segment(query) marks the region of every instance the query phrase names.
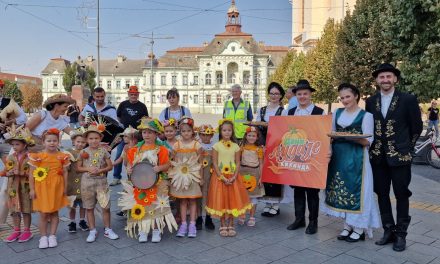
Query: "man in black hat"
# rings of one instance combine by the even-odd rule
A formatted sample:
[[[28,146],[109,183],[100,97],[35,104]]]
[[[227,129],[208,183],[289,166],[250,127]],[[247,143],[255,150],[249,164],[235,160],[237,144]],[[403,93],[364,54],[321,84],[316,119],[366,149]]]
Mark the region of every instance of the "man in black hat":
[[[305,219],[306,197],[307,195],[307,203],[309,211],[309,224],[306,229],[306,234],[316,234],[318,226],[319,204],[319,189],[295,186],[291,186],[294,190],[295,220],[292,224],[287,227],[288,230],[295,230],[301,227],[305,227]],[[298,102],[298,106],[293,108],[288,111],[288,115],[302,116],[315,115],[324,115],[324,110],[314,105],[311,101],[312,93],[316,91],[314,88],[312,88],[307,80],[299,80],[293,91],[296,95]]]
[[[407,230],[411,219],[409,215],[409,198],[412,193],[408,188],[411,180],[411,167],[412,153],[417,139],[422,131],[423,125],[419,106],[416,96],[395,90],[395,86],[400,76],[400,71],[390,64],[386,63],[380,65],[372,74],[381,91],[366,100],[366,110],[374,115],[374,140],[370,148],[370,158],[373,171],[374,190],[377,195],[384,233],[383,237],[375,244],[384,245],[393,242],[393,251],[405,251]],[[389,192],[392,183],[396,200],[397,218],[396,224],[393,217]]]

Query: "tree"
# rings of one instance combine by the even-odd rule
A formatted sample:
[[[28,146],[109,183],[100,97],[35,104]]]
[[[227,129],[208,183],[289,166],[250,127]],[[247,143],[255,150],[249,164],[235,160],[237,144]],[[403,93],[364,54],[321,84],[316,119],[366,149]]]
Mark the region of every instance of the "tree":
[[[16,82],[12,82],[7,80],[5,82],[4,93],[5,97],[9,97],[13,99],[17,104],[21,105],[23,100],[23,96],[19,88],[18,87]]]
[[[374,80],[371,75],[378,65],[384,62],[395,62],[392,50],[391,35],[385,34],[386,30],[385,23],[392,14],[388,0],[358,0],[352,14],[348,11],[342,23],[341,28],[338,33],[336,39],[337,48],[333,62],[333,71],[335,78],[341,82],[349,82],[359,87],[362,95],[366,96],[374,94],[376,90],[374,84]]]
[[[434,98],[440,97],[440,57],[440,0],[408,0],[404,1],[392,0],[390,2],[393,15],[389,17],[386,25],[388,30],[384,32],[389,36],[393,36],[393,50],[400,69],[402,73],[401,85],[403,89],[418,96],[419,100],[423,102],[427,102]]]
[[[337,92],[335,88],[337,85],[337,81],[334,76],[332,68],[333,66],[333,60],[336,50],[336,36],[339,29],[339,24],[335,23],[333,19],[329,19],[325,26],[321,37],[318,41],[315,48],[308,53],[306,57],[304,72],[305,77],[317,91],[314,95],[314,100],[327,103],[328,105],[329,113],[331,110],[331,104],[337,99]]]
[[[270,81],[268,82],[276,82],[282,84],[283,84],[284,79],[289,68],[292,63],[295,56],[295,51],[289,51],[283,59],[281,63],[277,68],[275,72],[270,76]]]
[[[70,65],[66,67],[63,78],[63,85],[65,89],[66,92],[70,93],[72,90],[72,88],[75,84],[76,73],[77,63],[75,62]],[[92,92],[96,85],[96,80],[95,82],[96,74],[92,67],[86,66],[86,80],[84,85],[86,85],[90,90]]]
[[[22,93],[23,97],[23,101],[22,106],[25,112],[33,112],[37,109],[41,107],[43,100],[42,90],[38,87],[37,86],[30,83],[26,83],[22,85],[21,84],[20,90]]]
[[[304,53],[300,52],[299,54],[295,54],[291,63],[288,67],[287,71],[284,78],[282,82],[283,87],[287,88],[296,85],[296,84],[299,80],[304,78],[304,71],[306,59],[306,55]]]

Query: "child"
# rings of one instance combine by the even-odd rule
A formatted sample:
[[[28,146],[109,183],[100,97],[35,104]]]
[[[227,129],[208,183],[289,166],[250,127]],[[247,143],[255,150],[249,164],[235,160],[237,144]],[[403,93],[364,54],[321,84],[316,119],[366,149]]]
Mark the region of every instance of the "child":
[[[219,141],[213,147],[213,153],[212,157],[214,170],[210,182],[206,210],[212,216],[220,217],[221,223],[219,230],[221,236],[226,237],[228,236],[232,237],[236,235],[234,224],[234,217],[238,217],[244,214],[252,208],[246,189],[243,185],[241,177],[238,177],[238,169],[240,166],[240,159],[241,155],[239,146],[235,142],[234,129],[232,121],[228,119],[222,119],[219,123]]]
[[[7,204],[13,219],[14,227],[14,231],[3,241],[7,243],[13,242],[18,240],[19,243],[29,241],[33,236],[30,230],[32,208],[32,204],[29,191],[29,177],[28,152],[27,147],[33,145],[33,142],[30,131],[21,127],[16,129],[14,124],[12,125],[8,132],[8,136],[5,141],[10,144],[14,151],[11,155],[7,156],[5,165],[6,175],[9,179],[7,188],[8,198]],[[23,217],[24,227],[23,233],[20,228],[21,221],[21,217]]]
[[[98,201],[102,209],[102,216],[105,228],[104,233],[104,237],[114,240],[119,238],[117,234],[110,228],[110,199],[109,188],[106,175],[113,168],[110,155],[105,148],[101,147],[100,145],[105,129],[105,125],[103,124],[91,123],[83,135],[87,142],[88,147],[82,150],[77,164],[77,172],[82,173],[81,184],[81,197],[83,205],[87,212],[87,218],[89,222],[90,228],[89,234],[86,240],[87,242],[91,243],[95,241],[97,236],[97,232],[95,224],[95,219],[94,210]]]
[[[162,124],[164,128],[164,134],[165,138],[164,142],[171,155],[173,149],[172,148],[177,141],[176,137],[177,135],[177,121],[173,118],[168,119],[170,120],[164,120],[162,123]]]
[[[259,133],[256,127],[251,126],[246,128],[246,132],[244,138],[243,146],[241,149],[240,175],[251,199],[253,205],[250,211],[250,216],[247,225],[251,227],[255,226],[255,214],[257,203],[257,198],[264,196],[264,188],[261,183],[261,179],[263,163],[263,148],[258,145],[259,139]],[[239,224],[243,225],[245,220],[245,214],[243,217],[239,218]]]
[[[177,230],[177,225],[171,211],[169,202],[168,191],[168,181],[165,173],[168,169],[170,165],[168,151],[166,147],[156,144],[157,136],[164,131],[160,122],[156,119],[144,117],[137,128],[140,132],[144,141],[140,142],[137,146],[128,150],[127,154],[127,158],[130,165],[127,173],[130,174],[137,163],[146,161],[153,165],[153,171],[159,174],[159,178],[156,184],[149,189],[140,189],[135,186],[123,182],[124,191],[117,204],[124,210],[128,211],[127,225],[126,229],[130,237],[135,237],[137,231],[139,235],[138,239],[140,243],[147,242],[150,230],[152,230],[152,242],[157,243],[161,241],[161,234],[167,225],[170,232],[175,228]]]
[[[42,137],[44,149],[41,152],[29,154],[29,163],[31,167],[29,174],[30,191],[30,195],[33,200],[33,210],[40,212],[39,219],[39,229],[41,236],[39,243],[39,248],[41,249],[57,247],[57,242],[56,233],[59,221],[58,210],[69,204],[66,194],[67,184],[67,169],[70,164],[70,155],[59,151],[59,143],[60,131],[55,128],[50,128],[43,133]],[[48,225],[50,225],[50,231],[46,230]]]
[[[200,142],[202,149],[202,177],[203,181],[202,190],[202,198],[198,200],[199,204],[198,211],[199,216],[196,221],[196,230],[202,230],[203,218],[202,216],[205,212],[205,228],[210,230],[214,230],[215,226],[210,215],[205,211],[206,202],[208,195],[208,190],[210,182],[212,171],[212,148],[213,144],[212,139],[215,132],[211,125],[203,125],[199,127],[198,131]]]
[[[179,128],[181,139],[176,142],[173,147],[175,155],[172,164],[173,166],[168,173],[171,181],[170,195],[179,199],[180,206],[180,216],[182,221],[176,236],[181,237],[188,235],[188,237],[196,237],[196,233],[197,233],[195,224],[197,212],[197,203],[196,199],[202,197],[201,187],[199,186],[204,183],[201,178],[201,165],[199,159],[199,154],[201,154],[201,144],[194,139],[194,129],[193,131],[194,122],[192,118],[184,117],[179,121]],[[189,205],[190,217],[190,224],[188,225],[186,220],[188,207]]]
[[[72,148],[67,150],[72,156],[71,159],[72,164],[69,168],[68,173],[67,192],[67,196],[74,196],[76,197],[71,208],[70,207],[69,215],[71,222],[68,226],[68,233],[74,233],[77,231],[76,224],[76,207],[79,207],[80,213],[80,217],[79,226],[82,231],[88,231],[89,228],[85,219],[85,210],[83,207],[81,197],[81,173],[76,172],[77,162],[81,150],[86,146],[86,142],[80,130],[76,130],[71,132]]]

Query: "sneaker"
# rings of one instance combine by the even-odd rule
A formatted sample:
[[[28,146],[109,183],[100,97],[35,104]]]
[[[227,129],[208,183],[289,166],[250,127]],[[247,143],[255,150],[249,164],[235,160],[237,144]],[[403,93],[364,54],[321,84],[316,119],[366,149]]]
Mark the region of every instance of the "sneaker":
[[[19,238],[18,237],[18,242],[21,243],[29,241],[31,238],[32,240],[33,235],[31,231],[29,230],[24,230],[23,233],[22,232]]]
[[[115,179],[108,185],[113,186],[115,186],[121,184],[121,180],[119,179]]]
[[[121,212],[116,213],[116,215],[122,217],[126,216],[126,213],[123,211],[119,211]]]
[[[119,236],[115,233],[114,232],[112,229],[108,228],[109,229],[106,229],[104,233],[104,237],[106,237],[112,240],[115,240],[119,238]]]
[[[138,239],[139,243],[144,243],[148,241],[148,237],[147,233],[143,232],[139,232],[139,237]]]
[[[50,235],[48,238],[48,246],[49,248],[53,248],[57,246],[58,245],[57,243],[57,239],[55,235]]]
[[[203,219],[202,216],[199,216],[196,220],[196,225],[195,223],[196,229],[197,230],[202,230],[203,223]]]
[[[192,222],[189,226],[188,235],[189,238],[195,238],[197,236],[197,232],[196,225],[193,223]]]
[[[78,225],[82,231],[89,231],[89,226],[88,226],[86,221],[84,220],[80,220],[79,224]]]
[[[19,239],[21,233],[20,230],[14,230],[5,240],[4,238],[4,242],[9,243],[16,241],[18,239]]]
[[[188,225],[186,223],[182,223],[179,228],[178,233],[177,231],[176,237],[185,237],[188,231]]]
[[[45,249],[49,247],[48,237],[46,236],[42,236],[39,240],[39,248],[41,249]]]
[[[95,242],[97,235],[97,231],[95,230],[91,230],[93,231],[90,231],[88,236],[86,240],[89,243]]]
[[[154,229],[152,233],[152,240],[150,240],[154,243],[159,243],[161,240],[161,234],[160,230],[156,229]]]
[[[77,231],[76,224],[75,222],[71,222],[68,226],[68,232],[71,233],[76,233]]]

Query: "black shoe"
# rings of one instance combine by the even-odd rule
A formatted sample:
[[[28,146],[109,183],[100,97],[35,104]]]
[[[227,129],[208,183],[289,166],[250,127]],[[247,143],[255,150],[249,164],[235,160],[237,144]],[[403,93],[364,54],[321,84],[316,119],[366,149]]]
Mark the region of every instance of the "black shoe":
[[[76,224],[75,222],[71,222],[68,226],[68,232],[71,233],[76,233],[77,231]]]
[[[380,246],[395,242],[396,238],[394,232],[394,225],[390,225],[386,227],[384,227],[384,234],[382,238],[378,241],[375,242],[376,245],[380,245]]]
[[[345,241],[350,242],[352,243],[357,242],[360,240],[364,241],[365,239],[365,235],[364,231],[362,234],[360,234],[354,231],[352,232],[355,233],[359,235],[359,238],[356,239],[350,237],[352,236],[348,236],[345,240]]]
[[[120,217],[126,216],[125,212],[123,211],[121,211],[115,214],[118,216],[122,216]]]
[[[314,234],[316,233],[318,228],[318,224],[317,220],[310,220],[305,232],[307,234]]]
[[[205,220],[205,228],[209,230],[214,230],[215,228],[215,226],[210,215],[206,215]]]
[[[396,238],[393,244],[393,250],[399,252],[404,251],[406,248],[406,241],[405,237],[401,236],[396,236]]]
[[[86,221],[84,220],[80,220],[79,224],[78,224],[81,230],[84,231],[89,231],[89,226],[88,226]]]
[[[348,232],[348,235],[339,235],[337,236],[337,240],[345,240],[350,236],[353,231],[351,230],[352,231],[345,229],[344,230]]]
[[[196,225],[195,223],[196,227],[196,230],[202,230],[203,223],[203,219],[200,215],[196,220]]]
[[[299,217],[301,218],[296,218],[294,222],[286,228],[289,230],[295,230],[301,227],[305,227],[305,218],[303,217]]]

